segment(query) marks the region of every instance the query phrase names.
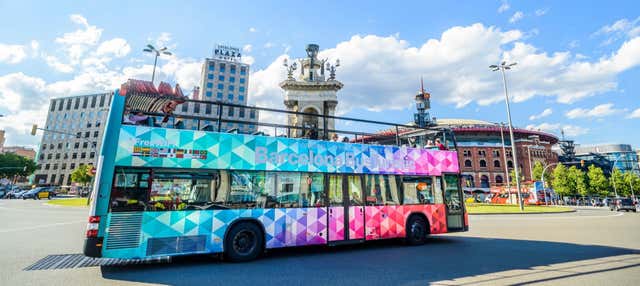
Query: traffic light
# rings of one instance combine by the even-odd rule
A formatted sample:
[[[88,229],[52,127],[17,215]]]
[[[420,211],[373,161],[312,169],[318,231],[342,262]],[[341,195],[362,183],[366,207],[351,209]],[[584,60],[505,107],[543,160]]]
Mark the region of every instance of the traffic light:
[[[38,127],[37,124],[33,124],[32,127],[31,131],[31,135],[34,136],[36,135],[37,127]]]

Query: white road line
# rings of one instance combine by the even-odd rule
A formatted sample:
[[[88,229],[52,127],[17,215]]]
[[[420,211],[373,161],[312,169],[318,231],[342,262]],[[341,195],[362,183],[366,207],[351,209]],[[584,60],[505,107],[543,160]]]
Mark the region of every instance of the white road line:
[[[612,215],[596,216],[577,216],[579,215],[571,216],[548,216],[526,217],[522,217],[525,215],[491,215],[473,216],[470,218],[471,220],[480,219],[480,220],[487,219],[496,219],[519,220],[530,220],[543,219],[541,220],[548,219],[570,219],[583,218],[587,219],[600,218],[607,218],[621,216],[625,213],[617,213]]]
[[[4,229],[0,230],[0,233],[6,233],[23,231],[50,227],[62,225],[67,225],[85,222],[86,221],[73,221],[71,222],[67,222],[55,223],[44,225],[39,225],[27,227],[8,229]]]

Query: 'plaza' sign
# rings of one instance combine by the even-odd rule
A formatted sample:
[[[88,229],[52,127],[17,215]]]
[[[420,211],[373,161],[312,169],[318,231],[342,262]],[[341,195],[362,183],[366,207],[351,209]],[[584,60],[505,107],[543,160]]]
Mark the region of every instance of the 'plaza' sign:
[[[225,60],[237,61],[240,60],[241,56],[240,50],[238,48],[224,45],[217,45],[215,49],[214,50],[214,57]]]

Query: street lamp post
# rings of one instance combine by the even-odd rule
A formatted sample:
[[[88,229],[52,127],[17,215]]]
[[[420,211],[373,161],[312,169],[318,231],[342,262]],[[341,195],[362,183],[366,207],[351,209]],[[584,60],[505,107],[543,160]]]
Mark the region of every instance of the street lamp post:
[[[172,53],[168,51],[167,52],[168,47],[164,47],[158,50],[152,45],[148,44],[146,48],[142,50],[145,52],[151,53],[155,54],[154,64],[153,68],[152,77],[152,82],[154,81],[156,65],[157,65],[157,59],[161,54],[168,55],[172,55]]]
[[[510,181],[508,167],[505,144],[503,131],[504,123],[502,122],[500,122],[500,129],[502,145],[503,156],[504,162],[505,173],[507,185],[510,191]]]
[[[509,128],[513,159],[517,191],[518,201],[520,210],[524,212],[524,207],[521,194],[519,173],[517,157],[517,153],[513,131],[513,126],[511,117],[509,99],[506,78],[505,70],[509,70],[512,66],[516,65],[516,62],[508,64],[504,61],[499,65],[491,65],[490,68],[493,71],[501,71],[503,80],[503,84],[504,88],[507,113]]]
[[[612,166],[611,175],[614,189],[614,193],[616,198],[618,197],[616,186],[615,177],[613,177],[614,175],[615,165],[618,161],[621,158],[616,158],[613,163]]]

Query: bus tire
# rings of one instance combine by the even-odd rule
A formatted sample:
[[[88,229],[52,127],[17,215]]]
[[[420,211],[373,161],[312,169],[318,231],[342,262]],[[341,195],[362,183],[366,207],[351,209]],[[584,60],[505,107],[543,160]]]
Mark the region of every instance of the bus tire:
[[[256,223],[245,221],[235,224],[227,234],[225,238],[225,248],[224,253],[226,259],[232,262],[240,262],[249,261],[255,259],[263,252],[263,244],[264,236],[262,230]]]
[[[405,240],[407,244],[412,245],[421,245],[426,243],[426,239],[430,232],[428,223],[423,216],[417,215],[411,215],[407,221],[406,230],[406,235]]]

